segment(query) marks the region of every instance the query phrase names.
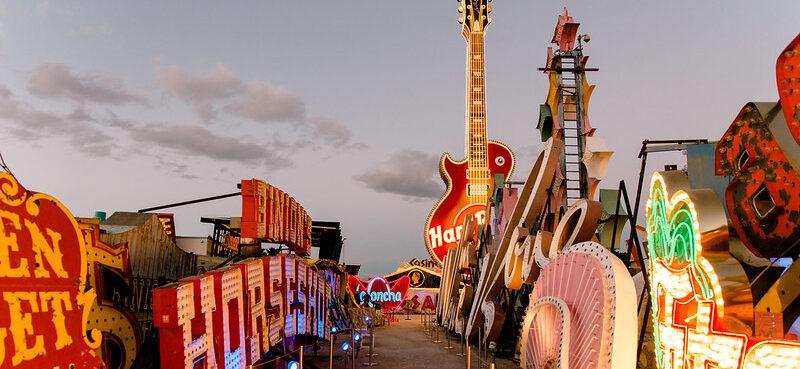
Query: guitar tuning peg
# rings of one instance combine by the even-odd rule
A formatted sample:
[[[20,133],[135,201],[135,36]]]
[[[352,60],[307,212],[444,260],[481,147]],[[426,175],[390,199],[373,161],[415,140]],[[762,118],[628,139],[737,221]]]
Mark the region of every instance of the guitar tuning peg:
[[[459,6],[457,9],[459,13],[463,13],[465,9],[464,8],[463,6]]]
[[[490,4],[488,7],[487,5],[487,13],[491,13],[492,12],[492,8]]]
[[[458,23],[460,24],[464,24],[465,20],[465,19],[463,16],[458,18]]]
[[[487,24],[491,24],[492,23],[492,19],[493,18],[489,17],[487,19]]]

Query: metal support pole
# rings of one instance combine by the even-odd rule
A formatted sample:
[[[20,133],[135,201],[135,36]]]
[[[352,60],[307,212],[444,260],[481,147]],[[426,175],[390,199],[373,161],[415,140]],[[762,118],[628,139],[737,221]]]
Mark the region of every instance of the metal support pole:
[[[300,346],[299,357],[299,363],[300,369],[303,369],[304,355],[304,346],[302,345]]]
[[[466,369],[470,369],[471,367],[471,346],[467,344],[466,347],[465,361],[466,363]]]
[[[202,202],[217,200],[241,195],[241,192],[237,192],[228,194],[209,197],[192,200],[180,202],[146,208],[138,210],[139,213],[147,212],[155,210],[159,210],[167,208],[189,205]]]
[[[459,357],[463,357],[466,355],[465,350],[465,343],[464,339],[463,334],[460,334],[460,335],[461,352],[455,355]]]
[[[479,334],[476,347],[478,349],[479,359],[480,368],[483,369],[482,348],[481,350],[482,345],[483,335],[483,327],[479,328]]]
[[[362,366],[369,366],[367,367],[375,366],[378,364],[372,361],[373,356],[375,356],[378,354],[374,353],[373,354],[374,346],[374,332],[370,332],[370,338],[369,353],[367,354],[368,358],[368,362],[366,363],[362,363]]]
[[[355,342],[354,338],[355,326],[351,327],[351,341],[350,341],[352,345],[351,350],[352,354],[352,358],[351,369],[355,369],[356,353]]]
[[[440,327],[438,325],[434,325],[435,337],[433,343],[437,344],[442,343],[439,336]]]
[[[451,345],[449,330],[444,329],[444,333],[446,337],[447,346],[443,347],[446,349],[451,349],[455,348]]]
[[[335,337],[336,336],[331,333],[330,332],[330,337],[329,341],[330,343],[329,362],[329,369],[333,369],[333,349]]]

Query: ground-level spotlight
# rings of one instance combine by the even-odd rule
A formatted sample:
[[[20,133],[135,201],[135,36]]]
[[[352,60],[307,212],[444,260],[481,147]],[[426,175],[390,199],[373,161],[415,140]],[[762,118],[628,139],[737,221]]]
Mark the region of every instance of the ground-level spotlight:
[[[362,338],[360,333],[359,332],[355,332],[353,337],[355,342],[359,342],[361,339]]]
[[[300,365],[298,361],[292,360],[287,365],[287,369],[300,369]]]
[[[349,342],[344,342],[341,346],[342,351],[346,352],[350,350],[351,346]]]

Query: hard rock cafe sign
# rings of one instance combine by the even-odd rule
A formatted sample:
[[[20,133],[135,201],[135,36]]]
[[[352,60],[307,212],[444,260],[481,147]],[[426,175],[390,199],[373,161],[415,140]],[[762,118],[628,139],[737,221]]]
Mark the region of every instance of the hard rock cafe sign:
[[[521,363],[524,368],[633,368],[635,364],[635,337],[624,333],[636,329],[635,294],[633,282],[624,264],[608,249],[592,241],[602,209],[598,202],[580,199],[563,215],[552,233],[536,228],[553,184],[555,170],[562,147],[561,142],[550,138],[538,156],[511,212],[502,216],[508,217],[508,227],[503,230],[498,248],[478,260],[475,240],[470,236],[476,224],[470,219],[466,220],[461,243],[445,256],[436,314],[442,324],[467,337],[482,333],[484,342],[497,342],[505,319],[505,309],[499,301],[504,289],[519,290],[525,284],[534,286],[521,331]],[[481,273],[476,284],[463,282],[474,277],[466,270],[474,270],[480,264]]]
[[[10,173],[0,172],[0,300],[0,368],[96,368],[105,367],[97,350],[101,346],[101,332],[86,326],[96,298],[95,290],[87,287],[87,243],[77,222],[63,205],[50,195],[25,190]]]
[[[732,240],[729,236],[727,219],[722,204],[713,191],[706,189],[689,189],[686,173],[674,171],[657,173],[652,177],[647,208],[647,230],[654,344],[658,368],[736,368],[759,369],[765,368],[784,369],[800,367],[800,342],[755,337],[754,330],[753,298],[743,266],[728,252]]]

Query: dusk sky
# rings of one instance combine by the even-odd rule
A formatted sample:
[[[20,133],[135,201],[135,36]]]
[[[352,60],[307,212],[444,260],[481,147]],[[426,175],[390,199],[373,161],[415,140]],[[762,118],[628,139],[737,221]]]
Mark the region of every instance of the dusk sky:
[[[457,1],[319,0],[269,1],[92,2],[36,1],[0,2],[0,151],[18,179],[26,188],[55,195],[77,216],[92,216],[95,211],[134,211],[144,207],[233,192],[241,178],[263,178],[295,197],[315,220],[341,221],[345,237],[344,262],[362,264],[362,277],[391,272],[401,260],[428,257],[422,235],[426,216],[444,189],[436,167],[443,151],[464,157],[464,44],[457,21]],[[639,165],[636,156],[643,139],[698,138],[718,139],[747,101],[776,101],[775,58],[797,33],[800,1],[562,1],[496,0],[486,40],[488,135],[509,145],[517,155],[516,179],[524,178],[541,143],[534,125],[549,85],[541,71],[557,17],[565,5],[592,40],[584,49],[590,65],[601,69],[589,75],[589,82],[597,85],[589,109],[590,120],[615,152],[604,185],[613,188],[623,178],[633,193]],[[179,235],[206,236],[211,227],[198,221],[201,216],[240,216],[241,199],[236,198],[173,209]],[[647,176],[667,162],[683,163],[679,154],[651,161]]]

